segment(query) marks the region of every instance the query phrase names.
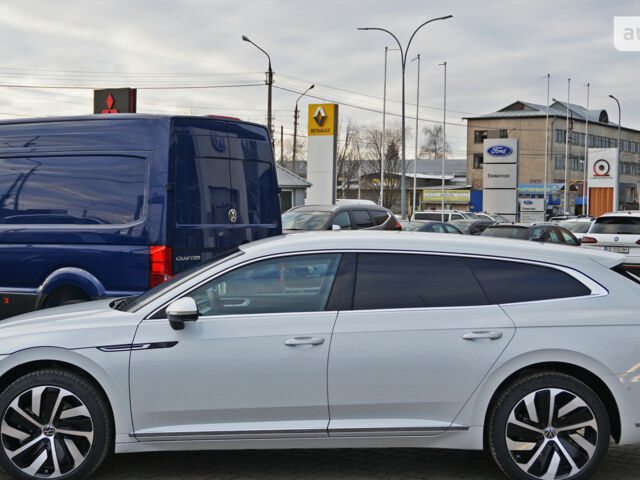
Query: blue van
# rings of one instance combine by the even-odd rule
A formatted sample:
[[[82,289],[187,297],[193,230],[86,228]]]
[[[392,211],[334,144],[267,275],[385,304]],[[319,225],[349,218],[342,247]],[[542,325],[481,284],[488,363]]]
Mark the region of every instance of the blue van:
[[[266,127],[229,118],[132,114],[116,114],[6,121],[0,122],[0,319],[35,309],[105,297],[137,295],[179,272],[241,244],[282,233],[276,173],[269,134]]]

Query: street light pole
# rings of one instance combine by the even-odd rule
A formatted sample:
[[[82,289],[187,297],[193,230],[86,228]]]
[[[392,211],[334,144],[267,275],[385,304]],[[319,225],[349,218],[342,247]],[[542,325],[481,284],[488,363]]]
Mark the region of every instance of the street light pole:
[[[411,215],[413,216],[416,210],[417,171],[418,149],[419,125],[419,103],[420,95],[419,97],[420,87],[420,53],[411,61],[417,60],[417,85],[416,108],[416,116],[415,139],[415,154],[414,158],[413,179],[413,193]]]
[[[589,141],[588,137],[589,117],[589,105],[590,83],[586,83],[587,91],[586,113],[585,118],[585,143],[583,169],[584,172],[583,177],[583,186],[582,190],[583,194],[582,203],[582,213],[589,215],[589,203],[588,196],[589,198],[588,185],[588,177],[587,173],[588,167],[588,147]]]
[[[302,93],[297,99],[295,104],[294,117],[294,128],[293,149],[292,160],[294,173],[295,171],[296,152],[297,148],[297,129],[299,113],[298,107],[298,103],[301,98],[312,89],[313,89],[315,85],[313,83],[309,88]]]
[[[446,94],[447,72],[447,63],[446,61],[439,65],[444,66],[444,92],[443,115],[443,140],[442,163],[442,168],[441,175],[442,173],[441,186],[441,219],[444,223],[445,185],[445,168],[446,146]]]
[[[620,143],[621,137],[621,106],[619,101],[613,94],[608,96],[617,102],[619,116],[618,117],[618,128],[617,151],[617,168],[619,173],[620,165],[620,157],[621,147]],[[619,185],[620,181],[618,172],[618,180],[617,180],[614,192],[614,212],[620,208],[619,193]]]
[[[402,138],[402,161],[401,184],[401,218],[406,219],[407,208],[406,201],[406,153],[405,130],[405,122],[406,118],[405,111],[405,73],[407,54],[411,43],[416,33],[423,27],[429,23],[439,20],[444,20],[452,17],[452,15],[442,17],[434,18],[421,24],[415,29],[408,42],[404,50],[401,44],[397,37],[389,30],[377,27],[359,27],[358,30],[375,30],[382,31],[392,36],[398,45],[401,55],[402,79],[402,130],[401,134]]]
[[[568,204],[569,182],[569,145],[570,135],[569,120],[570,86],[570,77],[568,80],[568,92],[566,110],[566,123],[565,162],[565,166],[564,179],[565,179],[563,204],[564,214],[568,214]]]
[[[545,142],[545,155],[544,176],[543,199],[544,220],[547,221],[547,204],[548,168],[548,160],[549,128],[549,107],[550,85],[550,74],[547,74],[547,90],[546,113]]]
[[[268,87],[268,93],[267,116],[267,124],[269,132],[273,139],[272,120],[272,96],[273,74],[270,56],[267,52],[248,38],[247,36],[243,35],[241,40],[252,44],[266,55],[268,59],[267,83]]]

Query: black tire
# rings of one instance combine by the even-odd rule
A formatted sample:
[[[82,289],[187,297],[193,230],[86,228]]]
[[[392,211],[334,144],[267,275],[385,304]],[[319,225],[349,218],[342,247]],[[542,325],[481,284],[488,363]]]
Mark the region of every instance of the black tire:
[[[609,446],[610,428],[609,418],[605,407],[599,397],[584,383],[569,375],[552,372],[541,372],[528,375],[512,383],[500,394],[489,415],[488,430],[489,449],[498,466],[513,480],[537,480],[550,471],[567,480],[585,480],[593,474],[604,457]],[[550,423],[549,414],[551,400],[554,406]],[[586,425],[580,429],[572,429],[572,426]]]
[[[22,480],[33,480],[41,477],[69,480],[79,480],[87,478],[103,461],[113,447],[114,437],[110,411],[101,392],[82,376],[64,370],[46,369],[30,373],[16,380],[0,394],[0,424],[3,429],[0,444],[0,464],[12,477]],[[16,408],[27,413],[31,420],[27,421],[22,413],[17,412]],[[33,401],[36,394],[41,401]],[[40,465],[34,473],[28,471],[33,469]],[[9,431],[5,425],[16,429]],[[23,452],[14,453],[23,448]],[[31,447],[24,448],[31,442]],[[57,463],[57,473],[54,467]]]

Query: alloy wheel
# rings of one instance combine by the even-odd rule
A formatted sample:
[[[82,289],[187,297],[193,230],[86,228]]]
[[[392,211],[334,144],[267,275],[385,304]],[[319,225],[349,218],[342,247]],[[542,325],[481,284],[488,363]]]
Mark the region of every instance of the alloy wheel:
[[[63,388],[49,385],[34,387],[22,392],[13,399],[3,414],[0,432],[4,453],[13,464],[23,473],[32,477],[55,478],[68,474],[76,469],[83,463],[90,451],[94,438],[94,426],[89,410],[78,396]]]
[[[529,393],[520,400],[510,412],[506,426],[506,445],[512,459],[521,470],[534,477],[542,479],[560,479],[572,477],[582,471],[588,464],[595,452],[598,441],[598,426],[594,413],[584,400],[572,392],[558,388],[546,388]]]

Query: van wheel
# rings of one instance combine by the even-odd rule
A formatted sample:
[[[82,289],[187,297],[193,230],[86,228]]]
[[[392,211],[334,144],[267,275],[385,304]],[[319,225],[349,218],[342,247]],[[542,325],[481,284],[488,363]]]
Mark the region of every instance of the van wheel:
[[[76,287],[70,286],[63,286],[55,289],[47,295],[42,305],[42,308],[48,308],[84,302],[90,300],[90,297],[82,290]]]
[[[0,451],[0,465],[16,479],[31,480],[38,478],[77,480],[86,478],[99,466],[109,452],[113,442],[113,429],[107,404],[100,392],[83,377],[67,371],[48,368],[25,375],[14,382],[0,395],[1,440]]]
[[[585,384],[571,376],[553,372],[542,372],[528,375],[513,383],[500,395],[491,412],[488,427],[489,446],[494,460],[510,478],[517,480],[530,480],[548,478],[562,478],[568,480],[582,480],[591,476],[605,455],[609,445],[610,425],[607,411],[599,397]]]

